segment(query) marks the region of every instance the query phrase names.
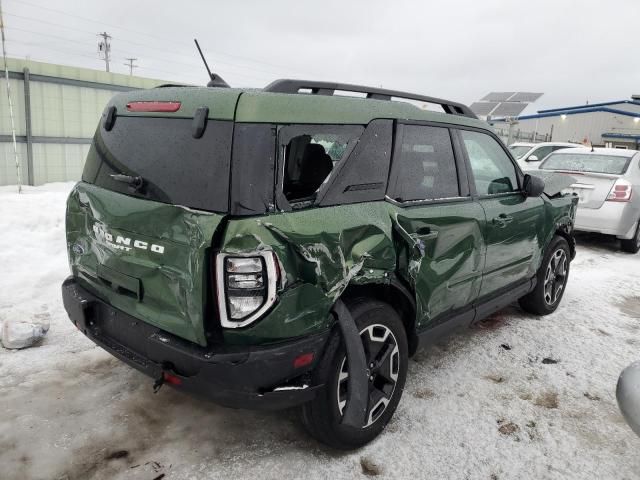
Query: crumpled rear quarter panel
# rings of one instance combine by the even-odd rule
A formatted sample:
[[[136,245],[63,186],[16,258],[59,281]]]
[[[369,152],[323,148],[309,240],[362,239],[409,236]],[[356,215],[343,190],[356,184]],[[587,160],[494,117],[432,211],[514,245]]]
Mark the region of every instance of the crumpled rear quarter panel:
[[[239,253],[272,248],[280,260],[283,277],[277,305],[263,318],[245,329],[224,331],[225,341],[232,343],[253,343],[305,335],[328,327],[332,320],[329,313],[332,306],[350,283],[389,282],[388,273],[394,271],[396,258],[392,234],[392,227],[388,206],[385,202],[373,202],[274,214],[257,218],[235,219],[228,222],[221,250],[228,253]]]
[[[437,205],[419,209],[401,209],[385,201],[380,201],[272,214],[257,218],[232,219],[226,228],[222,248],[227,253],[243,253],[272,247],[280,259],[283,278],[278,301],[272,310],[254,324],[242,329],[224,331],[225,341],[232,343],[257,343],[305,335],[327,328],[331,323],[330,308],[350,284],[389,284],[394,276],[404,279],[410,287],[417,290],[418,326],[424,327],[440,313],[454,307],[452,299],[465,303],[473,299],[478,290],[484,256],[479,224],[484,218],[481,207],[472,202],[447,206]],[[433,239],[423,239],[404,230],[417,222],[434,230]],[[417,255],[416,245],[424,241],[425,256]],[[423,219],[411,219],[417,215]]]

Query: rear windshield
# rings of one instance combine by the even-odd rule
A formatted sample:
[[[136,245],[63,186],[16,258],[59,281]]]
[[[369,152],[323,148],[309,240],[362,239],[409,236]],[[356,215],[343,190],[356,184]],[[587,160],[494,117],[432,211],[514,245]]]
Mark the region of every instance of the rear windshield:
[[[567,171],[612,174],[620,175],[625,173],[629,164],[631,157],[623,156],[599,154],[561,153],[552,153],[543,164],[539,168],[550,170],[560,170]]]
[[[193,138],[192,119],[133,117],[118,116],[111,131],[106,131],[101,123],[96,132],[89,152],[83,173],[82,180],[113,191],[151,200],[217,212],[228,212],[230,154],[233,126],[232,122],[209,120],[202,138]],[[132,179],[142,179],[142,185],[133,184]]]
[[[517,159],[519,159],[523,157],[532,147],[530,146],[510,146],[509,149],[513,156]]]

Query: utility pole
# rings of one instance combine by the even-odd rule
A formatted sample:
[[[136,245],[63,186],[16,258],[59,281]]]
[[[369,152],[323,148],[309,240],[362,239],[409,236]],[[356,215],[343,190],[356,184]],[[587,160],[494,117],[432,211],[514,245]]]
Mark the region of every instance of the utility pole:
[[[108,32],[103,32],[96,35],[103,38],[98,44],[98,50],[100,54],[104,56],[105,64],[106,68],[106,72],[110,71],[109,65],[110,59],[111,46],[110,44],[111,36],[106,33]]]
[[[22,189],[21,173],[21,169],[17,147],[16,134],[12,100],[10,90],[10,85],[8,67],[7,62],[6,51],[3,16],[2,11],[2,5],[0,0],[0,32],[5,76],[10,119],[12,134],[12,139],[18,186],[18,193],[21,193]]]
[[[127,62],[128,63],[124,63],[124,65],[129,67],[130,72],[130,76],[134,75],[133,74],[133,69],[138,67],[136,64],[135,66],[133,62],[137,60],[137,58],[126,58]]]

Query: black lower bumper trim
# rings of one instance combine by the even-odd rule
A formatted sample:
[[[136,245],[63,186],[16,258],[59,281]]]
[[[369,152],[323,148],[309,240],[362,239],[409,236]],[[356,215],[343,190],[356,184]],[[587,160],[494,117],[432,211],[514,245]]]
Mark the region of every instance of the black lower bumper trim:
[[[70,318],[77,328],[95,343],[122,361],[155,379],[161,377],[167,370],[180,381],[172,384],[175,388],[208,398],[219,404],[234,408],[277,410],[301,404],[313,399],[322,385],[312,385],[304,380],[322,356],[329,332],[313,335],[299,339],[266,346],[234,346],[202,347],[163,331],[117,309],[96,297],[77,283],[73,277],[69,277],[62,285],[63,303]],[[313,353],[313,362],[300,368],[294,367],[294,358],[307,353]]]

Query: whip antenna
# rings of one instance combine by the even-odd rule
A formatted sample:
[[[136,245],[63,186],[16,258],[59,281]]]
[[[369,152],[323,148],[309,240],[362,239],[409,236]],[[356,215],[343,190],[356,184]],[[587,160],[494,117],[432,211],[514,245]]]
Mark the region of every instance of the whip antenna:
[[[194,39],[195,44],[201,57],[206,69],[210,79],[206,86],[211,87],[216,87],[229,88],[229,84],[223,79],[219,75],[212,73],[205,58],[197,40],[198,39]]]

